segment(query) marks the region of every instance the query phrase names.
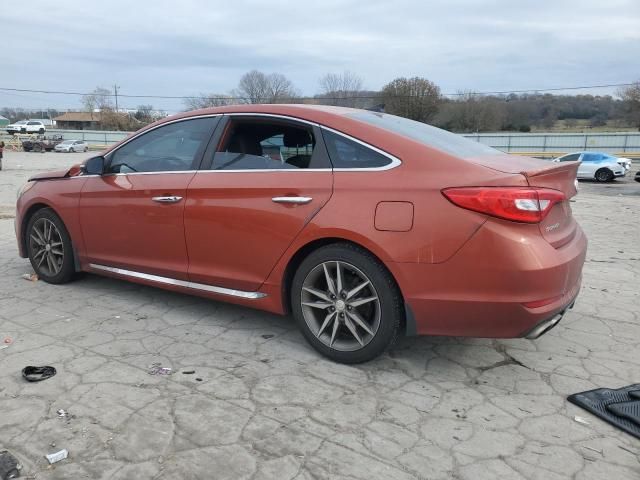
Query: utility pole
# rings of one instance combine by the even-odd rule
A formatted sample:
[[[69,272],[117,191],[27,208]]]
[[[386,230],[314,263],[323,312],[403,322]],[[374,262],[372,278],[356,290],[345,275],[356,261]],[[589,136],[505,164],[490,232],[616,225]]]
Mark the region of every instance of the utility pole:
[[[114,87],[115,101],[115,106],[116,114],[118,111],[118,88],[120,87],[114,84],[113,89]]]

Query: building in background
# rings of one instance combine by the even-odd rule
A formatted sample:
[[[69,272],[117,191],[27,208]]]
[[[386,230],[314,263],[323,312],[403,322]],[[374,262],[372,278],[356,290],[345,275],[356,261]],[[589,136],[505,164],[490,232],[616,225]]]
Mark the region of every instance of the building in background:
[[[63,129],[86,130],[90,130],[99,128],[101,117],[101,113],[85,112],[67,112],[53,119],[56,123],[57,128]]]
[[[0,128],[3,128],[10,124],[10,120],[9,119],[5,117],[0,115]]]

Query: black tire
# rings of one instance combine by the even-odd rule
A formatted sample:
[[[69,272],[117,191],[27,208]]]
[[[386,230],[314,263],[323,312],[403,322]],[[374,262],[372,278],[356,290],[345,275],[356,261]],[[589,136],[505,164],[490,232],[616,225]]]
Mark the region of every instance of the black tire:
[[[75,153],[75,149],[72,147],[69,148],[69,153]]]
[[[39,135],[40,133],[41,135],[45,133],[45,129],[43,128],[42,127],[39,131]]]
[[[39,143],[35,143],[34,145],[33,143],[32,151],[37,153],[41,152],[42,148],[42,147]]]
[[[603,168],[598,170],[595,174],[595,179],[599,182],[609,182],[613,180],[614,176],[613,172],[607,168]]]
[[[348,364],[362,363],[373,359],[382,354],[396,339],[404,312],[402,298],[398,287],[389,272],[375,257],[365,250],[349,243],[336,243],[317,249],[302,261],[294,276],[291,287],[291,306],[294,317],[306,340],[319,352],[333,361]],[[378,300],[375,307],[377,311],[377,327],[372,336],[361,330],[360,335],[369,337],[365,346],[356,345],[356,349],[345,351],[331,347],[319,338],[322,334],[322,328],[319,328],[320,333],[318,337],[306,321],[302,303],[304,292],[303,287],[309,276],[326,262],[339,262],[347,269],[343,274],[346,283],[350,265],[354,268],[350,272],[356,276],[356,270],[370,282],[369,293],[377,295]],[[342,335],[349,335],[344,319],[338,328]],[[338,311],[335,306],[317,314],[322,316],[327,312],[335,312],[337,322]],[[306,307],[307,315],[315,309]],[[345,311],[347,318],[350,314]],[[343,303],[340,307],[345,308]]]
[[[48,283],[57,284],[67,283],[73,279],[75,271],[73,249],[71,240],[67,230],[63,222],[53,210],[49,208],[43,208],[35,213],[29,220],[25,233],[28,257],[34,270],[38,277]],[[62,257],[57,261],[55,266],[60,269],[54,272],[53,269],[43,265],[45,262],[41,262],[42,257],[37,257],[38,251],[38,244],[31,238],[35,237],[42,241],[42,237],[34,229],[39,229],[43,223],[48,225],[53,224],[57,230],[50,234],[50,239],[44,239],[45,245],[48,244],[47,253],[51,250],[52,254],[57,247],[56,243],[61,243]],[[52,249],[51,245],[55,245]]]

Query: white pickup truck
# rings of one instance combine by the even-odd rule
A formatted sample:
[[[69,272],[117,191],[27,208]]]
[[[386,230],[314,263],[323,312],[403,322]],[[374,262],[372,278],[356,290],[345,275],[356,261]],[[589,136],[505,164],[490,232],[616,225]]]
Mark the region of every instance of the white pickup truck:
[[[9,134],[25,133],[35,133],[44,134],[46,129],[45,125],[41,121],[29,120],[22,120],[12,124],[10,124],[5,127],[5,129]]]

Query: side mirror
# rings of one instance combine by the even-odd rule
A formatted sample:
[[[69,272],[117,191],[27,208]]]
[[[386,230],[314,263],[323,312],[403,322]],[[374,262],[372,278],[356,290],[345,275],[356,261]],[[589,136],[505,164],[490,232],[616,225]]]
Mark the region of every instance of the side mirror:
[[[105,161],[104,157],[100,156],[96,156],[98,157],[93,157],[87,160],[84,164],[83,169],[85,174],[90,175],[101,175],[104,173]]]

